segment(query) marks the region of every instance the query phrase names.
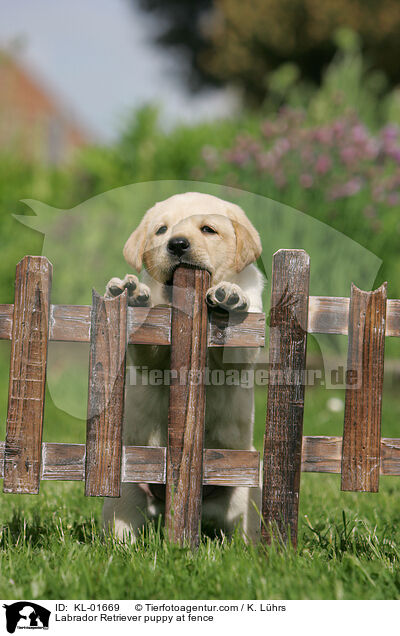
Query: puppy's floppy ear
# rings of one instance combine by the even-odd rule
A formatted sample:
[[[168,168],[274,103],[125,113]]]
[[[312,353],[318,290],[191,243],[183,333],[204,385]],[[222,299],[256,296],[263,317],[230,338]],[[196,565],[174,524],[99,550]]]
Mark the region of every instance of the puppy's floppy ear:
[[[262,251],[262,247],[260,237],[258,233],[250,221],[241,207],[236,204],[230,203],[226,211],[228,217],[231,221],[235,231],[236,237],[235,270],[238,272],[242,271],[245,267],[258,259]]]
[[[244,225],[238,221],[232,220],[232,222],[236,236],[235,270],[238,272],[242,271],[245,267],[258,259],[261,253],[262,249],[259,235],[252,225],[252,232]]]
[[[143,257],[147,240],[147,235],[148,221],[145,216],[137,228],[130,236],[126,242],[123,251],[124,257],[128,264],[132,266],[137,272],[141,271],[143,263]]]

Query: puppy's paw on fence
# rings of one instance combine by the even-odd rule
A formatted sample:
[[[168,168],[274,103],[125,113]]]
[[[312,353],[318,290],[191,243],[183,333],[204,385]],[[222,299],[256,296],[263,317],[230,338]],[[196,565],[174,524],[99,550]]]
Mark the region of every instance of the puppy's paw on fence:
[[[106,284],[105,298],[113,298],[123,293],[126,289],[128,292],[128,306],[139,306],[143,307],[150,306],[151,302],[151,293],[148,286],[140,282],[136,276],[132,274],[127,274],[124,279],[114,277]]]
[[[248,297],[239,286],[233,283],[222,281],[222,282],[208,290],[206,298],[208,305],[213,308],[220,308],[230,312],[247,312],[250,303]]]

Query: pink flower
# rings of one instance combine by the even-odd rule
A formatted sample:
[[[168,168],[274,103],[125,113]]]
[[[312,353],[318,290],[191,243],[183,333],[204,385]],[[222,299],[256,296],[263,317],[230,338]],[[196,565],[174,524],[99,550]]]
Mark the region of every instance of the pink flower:
[[[275,144],[274,149],[276,153],[278,156],[282,156],[288,152],[290,148],[290,144],[291,145],[289,141],[286,137],[281,137],[283,138],[279,138]]]
[[[258,167],[260,171],[264,172],[265,171],[273,171],[276,166],[276,159],[272,152],[265,153],[261,153],[256,156],[256,162]]]
[[[301,175],[299,180],[302,187],[306,189],[311,188],[313,184],[313,179],[312,175],[305,173]]]
[[[357,152],[355,148],[351,146],[347,146],[341,150],[340,154],[341,160],[342,158],[343,163],[349,167],[353,165],[357,159]]]
[[[385,142],[395,141],[397,138],[399,133],[399,129],[396,125],[392,124],[389,124],[382,129],[381,134],[381,135]]]
[[[330,169],[332,166],[332,162],[329,156],[327,155],[320,155],[317,159],[317,160],[315,164],[315,170],[317,173],[322,175],[327,173]]]
[[[399,204],[400,202],[400,197],[399,193],[395,192],[391,192],[393,193],[389,193],[387,197],[387,201],[388,205],[393,206],[395,206]]]
[[[352,140],[356,143],[361,144],[365,143],[368,139],[368,135],[366,130],[364,126],[362,124],[358,124],[354,126],[353,127],[351,133]]]
[[[355,177],[344,184],[333,187],[329,195],[329,200],[335,200],[341,198],[346,198],[354,195],[360,191],[362,186],[362,179],[359,177]]]
[[[345,126],[343,122],[344,121],[339,120],[333,123],[332,130],[334,134],[337,139],[341,139],[343,137],[345,130]]]
[[[241,166],[248,162],[249,158],[249,156],[248,152],[239,150],[240,149],[234,149],[232,150],[227,152],[226,155],[227,160],[239,166]]]
[[[275,126],[273,122],[267,120],[262,124],[261,129],[263,135],[268,138],[274,136],[276,132]]]
[[[396,146],[398,147],[395,147],[391,148],[388,154],[392,159],[398,163],[400,163],[400,147]]]
[[[374,159],[378,156],[379,152],[379,144],[376,139],[372,138],[370,138],[367,142],[364,147],[364,157],[368,159]]]
[[[315,130],[314,134],[315,140],[323,144],[328,144],[328,145],[332,142],[333,138],[333,129],[331,128],[326,127],[322,127],[320,128]]]
[[[352,196],[360,191],[362,186],[362,181],[359,177],[355,177],[343,185],[343,189],[345,193],[345,196]]]

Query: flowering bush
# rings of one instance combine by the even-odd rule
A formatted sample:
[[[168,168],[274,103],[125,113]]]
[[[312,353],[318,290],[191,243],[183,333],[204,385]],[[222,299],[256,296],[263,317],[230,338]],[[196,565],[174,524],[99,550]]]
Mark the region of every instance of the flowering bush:
[[[203,147],[204,174],[225,174],[229,184],[259,191],[288,202],[287,197],[295,199],[289,202],[297,207],[308,202],[304,191],[317,192],[321,202],[329,205],[331,202],[349,199],[361,194],[360,211],[376,231],[379,227],[379,209],[382,205],[391,207],[400,205],[399,187],[400,183],[400,131],[396,125],[386,125],[376,134],[371,133],[353,112],[324,125],[306,126],[306,114],[302,111],[283,108],[276,117],[262,122],[258,135],[239,134],[230,148],[218,151],[210,146]]]
[[[400,131],[397,125],[389,123],[372,133],[352,110],[323,125],[308,124],[306,112],[283,107],[276,116],[262,121],[257,132],[238,134],[231,146],[218,150],[210,145],[203,147],[201,165],[196,171],[196,178],[216,181],[263,195],[307,213],[352,238],[382,259],[383,263],[376,285],[389,279],[391,297],[400,294],[400,146]]]

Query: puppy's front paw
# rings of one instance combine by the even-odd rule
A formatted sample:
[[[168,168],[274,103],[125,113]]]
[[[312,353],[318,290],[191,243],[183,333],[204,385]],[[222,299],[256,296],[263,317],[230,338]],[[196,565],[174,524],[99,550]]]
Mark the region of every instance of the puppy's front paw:
[[[233,283],[223,281],[211,288],[207,292],[206,299],[209,306],[213,308],[220,308],[230,312],[245,312],[248,310],[250,303],[248,297],[239,286]]]
[[[108,283],[106,287],[105,298],[112,298],[117,296],[124,292],[126,288],[128,292],[128,306],[139,306],[143,307],[150,306],[151,302],[151,293],[148,286],[140,282],[136,276],[128,273],[123,280],[116,277],[112,278]]]

